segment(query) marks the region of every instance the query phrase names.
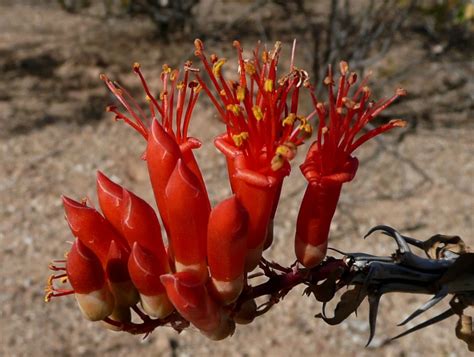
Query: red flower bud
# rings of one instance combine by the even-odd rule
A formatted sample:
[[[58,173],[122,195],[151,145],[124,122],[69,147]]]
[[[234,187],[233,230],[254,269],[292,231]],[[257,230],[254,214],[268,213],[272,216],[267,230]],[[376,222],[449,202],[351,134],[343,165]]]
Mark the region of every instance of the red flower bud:
[[[118,244],[114,241],[111,241],[109,251],[107,256],[106,273],[109,280],[109,285],[116,301],[116,306],[127,307],[135,305],[138,301],[138,293],[131,281],[127,266],[128,256],[124,254],[123,250],[119,248]]]
[[[212,210],[209,218],[207,248],[208,263],[214,287],[221,300],[226,304],[233,302],[241,293],[243,286],[245,258],[247,251],[247,242],[248,214],[234,195],[232,197],[221,202]]]
[[[135,242],[139,242],[140,246],[148,250],[153,255],[155,260],[160,264],[162,273],[169,272],[168,257],[163,242],[160,225],[154,209],[146,202],[131,192],[123,188],[123,197],[121,205],[122,216],[121,219],[123,235],[127,240],[130,246],[133,246]]]
[[[119,250],[127,257],[129,253],[128,244],[114,229],[108,221],[93,208],[89,207],[84,203],[80,203],[64,196],[63,201],[67,221],[73,234],[88,248],[98,257],[101,262],[103,268],[105,269],[107,264],[107,257],[111,242],[115,241]]]
[[[92,321],[96,321],[101,320],[108,316],[112,313],[114,306],[114,299],[108,288],[105,277],[104,271],[98,258],[80,241],[76,239],[67,256],[66,267],[67,277],[74,291],[76,299],[81,310],[85,317]]]
[[[213,339],[221,339],[226,337],[233,332],[235,326],[231,320],[224,316],[222,311],[209,295],[205,285],[200,277],[191,272],[180,272],[175,274],[168,274],[161,277],[162,282],[172,303],[181,315],[199,329],[203,333],[207,336]]]
[[[169,232],[169,222],[167,205],[167,201],[164,194],[167,183],[175,167],[177,162],[181,157],[181,153],[178,145],[157,120],[153,120],[151,131],[151,135],[149,136],[146,154],[148,169],[154,194],[163,223],[167,232]]]
[[[140,293],[140,297],[143,308],[149,315],[160,318],[164,318],[173,311],[173,307],[169,301],[166,294],[165,289],[161,282],[160,277],[168,272],[163,269],[163,263],[157,259],[153,253],[140,246],[139,243],[135,242],[128,262],[128,269],[133,283]]]
[[[101,171],[97,171],[97,191],[99,204],[102,212],[108,221],[110,222],[117,232],[122,233],[122,222],[121,215],[120,206],[122,199],[122,187],[111,180],[105,175]]]
[[[208,203],[208,198],[202,190],[199,181],[196,177],[182,161],[179,159],[166,187],[164,197],[167,201],[168,214],[169,220],[169,237],[175,260],[176,270],[181,271],[191,270],[199,273],[202,277],[207,276],[206,250],[207,225],[209,216]]]

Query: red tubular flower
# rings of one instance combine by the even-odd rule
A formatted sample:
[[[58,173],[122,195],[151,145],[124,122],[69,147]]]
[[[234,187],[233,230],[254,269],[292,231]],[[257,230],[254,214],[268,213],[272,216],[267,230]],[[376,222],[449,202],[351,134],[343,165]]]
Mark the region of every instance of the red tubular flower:
[[[122,214],[120,207],[122,200],[122,187],[115,183],[102,173],[103,172],[97,171],[97,192],[99,204],[101,210],[105,217],[111,224],[115,229],[118,233],[122,234]]]
[[[140,293],[140,298],[145,311],[155,317],[164,317],[172,311],[172,307],[164,292],[164,288],[159,279],[160,275],[170,272],[168,257],[163,243],[159,221],[152,207],[139,197],[107,178],[103,173],[99,172],[97,181],[98,195],[102,210],[109,221],[115,222],[114,226],[126,239],[130,247],[135,247],[128,261],[128,268],[133,283]]]
[[[68,280],[74,290],[75,297],[84,316],[91,321],[96,321],[101,320],[110,315],[114,308],[114,299],[107,285],[104,272],[99,261],[92,251],[87,248],[81,241],[76,239],[70,251],[67,256],[66,269]]]
[[[199,181],[193,173],[180,158],[177,163],[175,168],[167,184],[164,196],[167,200],[170,233],[169,237],[175,262],[176,271],[193,271],[204,279],[207,277],[206,247],[207,225],[210,211],[209,210],[207,194],[203,192]]]
[[[98,212],[84,203],[80,203],[63,196],[63,202],[66,214],[66,218],[73,234],[76,237],[89,249],[94,253],[102,264],[102,268],[106,271],[108,281],[116,301],[116,305],[127,306],[134,304],[137,298],[136,290],[130,280],[127,268],[127,262],[130,250],[126,241],[117,233],[109,222]]]
[[[296,155],[296,149],[311,132],[311,127],[305,118],[297,114],[300,87],[306,82],[307,74],[293,65],[294,47],[290,74],[277,80],[277,68],[281,46],[278,41],[273,51],[269,52],[264,50],[260,61],[258,46],[254,53],[254,58],[247,60],[243,60],[242,49],[238,41],[233,42],[239,54],[239,82],[226,81],[222,74],[222,67],[226,61],[212,54],[210,63],[204,53],[204,46],[200,40],[195,40],[195,53],[201,60],[218,94],[214,95],[196,72],[196,78],[215,106],[227,127],[227,132],[216,139],[215,146],[226,155],[228,168],[232,189],[249,214],[247,270],[251,270],[258,265],[266,238],[269,234],[268,228],[275,213],[283,178],[289,173],[290,168],[289,161]]]
[[[86,202],[80,203],[70,198],[63,196],[63,203],[67,221],[73,234],[77,238],[99,258],[104,269],[107,267],[107,258],[112,240],[116,242],[119,250],[123,251],[124,255],[128,256],[130,250],[126,241],[118,234],[107,220],[98,212],[94,208],[87,206]],[[125,278],[123,275],[119,278]]]
[[[191,272],[179,272],[181,273],[162,275],[161,280],[166,289],[168,296],[178,312],[187,320],[195,326],[204,334],[211,339],[218,340],[222,339],[232,334],[235,328],[235,323],[226,316],[218,305],[213,301],[209,295],[205,285],[200,277]]]
[[[323,82],[328,86],[329,100],[328,109],[325,104],[317,101],[316,97],[312,94],[315,110],[309,117],[317,115],[319,119],[318,134],[317,140],[309,150],[305,161],[301,166],[301,170],[309,183],[302,202],[298,216],[295,240],[295,250],[298,260],[307,267],[313,267],[320,263],[326,254],[328,237],[331,221],[335,211],[343,183],[350,181],[354,178],[358,167],[358,160],[351,155],[358,147],[373,137],[393,128],[406,126],[403,120],[393,120],[363,134],[358,135],[363,128],[399,97],[407,94],[404,90],[398,89],[395,95],[387,100],[382,100],[375,103],[369,101],[370,97],[370,89],[366,86],[368,78],[364,79],[355,91],[350,91],[352,86],[356,83],[357,77],[355,73],[348,74],[348,66],[346,62],[341,62],[340,67],[341,74],[336,93],[333,92],[334,81],[331,68],[329,68],[328,75]]]
[[[148,314],[154,317],[163,318],[169,315],[174,309],[169,300],[160,279],[161,276],[169,271],[165,272],[161,261],[150,251],[140,246],[138,242],[133,243],[132,252],[128,262],[128,268],[132,281],[140,293],[140,298],[143,309]]]
[[[209,219],[207,242],[207,256],[214,289],[219,297],[220,300],[227,304],[234,302],[238,297],[242,291],[244,280],[244,272],[245,258],[247,250],[247,239],[248,217],[247,213],[235,196],[223,201],[212,210]]]
[[[203,178],[192,151],[201,146],[200,141],[187,135],[192,112],[199,96],[201,88],[197,82],[188,80],[191,63],[187,62],[184,68],[184,76],[180,81],[179,70],[173,70],[165,64],[161,75],[162,89],[159,98],[155,98],[151,92],[138,63],[134,63],[133,70],[138,75],[146,94],[146,98],[149,104],[150,120],[144,111],[126,90],[117,83],[109,80],[104,74],[100,76],[112,92],[127,111],[129,116],[124,115],[113,106],[108,107],[108,111],[114,112],[117,120],[123,120],[143,136],[147,141],[147,148],[144,157],[147,161],[150,178],[160,214],[166,231],[169,232],[169,219],[167,215],[167,203],[163,196],[166,185],[178,159],[182,159],[183,161],[199,180],[202,191],[207,193]],[[161,117],[160,123],[156,118]],[[207,201],[208,209],[210,209],[210,205]]]

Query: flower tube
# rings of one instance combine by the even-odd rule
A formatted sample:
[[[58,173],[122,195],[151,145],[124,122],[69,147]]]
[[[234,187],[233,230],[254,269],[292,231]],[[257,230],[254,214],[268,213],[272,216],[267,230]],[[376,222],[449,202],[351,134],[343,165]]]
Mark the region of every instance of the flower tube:
[[[386,100],[381,100],[375,103],[370,101],[371,92],[367,84],[368,78],[364,79],[355,91],[350,90],[357,80],[357,75],[353,73],[348,74],[348,66],[346,62],[340,62],[340,77],[336,93],[334,93],[334,80],[331,67],[323,83],[328,87],[329,97],[329,105],[319,102],[313,93],[312,96],[315,111],[309,117],[318,115],[319,121],[317,139],[310,148],[305,161],[301,166],[301,171],[308,181],[308,185],[298,215],[295,242],[295,252],[299,261],[307,267],[313,267],[317,265],[325,258],[331,221],[335,211],[343,183],[351,181],[355,176],[358,166],[358,159],[351,155],[357,148],[370,139],[393,128],[406,126],[403,120],[394,120],[375,128],[369,130],[365,133],[359,134],[372,120],[399,97],[407,93],[399,88],[394,96]]]
[[[170,233],[169,238],[175,262],[176,271],[193,271],[204,280],[207,278],[206,243],[208,218],[210,214],[207,195],[203,192],[199,181],[193,173],[180,158],[167,184],[164,196],[167,200]]]
[[[235,324],[210,297],[206,287],[201,278],[192,272],[181,272],[174,274],[162,275],[161,280],[166,289],[168,295],[176,309],[182,316],[200,330],[206,336],[214,340],[220,340],[232,334],[235,328]]]
[[[220,300],[225,304],[229,304],[235,301],[241,293],[244,284],[245,262],[245,258],[247,251],[247,239],[248,215],[236,197],[232,196],[218,204],[211,212],[209,219],[207,242],[207,255],[210,272],[214,289]]]
[[[137,298],[136,290],[130,280],[127,268],[127,261],[130,251],[127,243],[124,238],[117,233],[112,226],[99,212],[83,203],[77,202],[67,197],[63,197],[63,202],[66,214],[66,218],[73,234],[89,249],[95,254],[101,263],[106,274],[117,305],[124,306],[128,306],[132,305],[136,302]]]
[[[76,239],[73,244],[67,256],[66,266],[67,278],[73,289],[75,297],[82,313],[88,320],[95,321],[101,320],[112,314],[114,307],[114,298],[107,285],[105,275],[99,260],[80,240]]]

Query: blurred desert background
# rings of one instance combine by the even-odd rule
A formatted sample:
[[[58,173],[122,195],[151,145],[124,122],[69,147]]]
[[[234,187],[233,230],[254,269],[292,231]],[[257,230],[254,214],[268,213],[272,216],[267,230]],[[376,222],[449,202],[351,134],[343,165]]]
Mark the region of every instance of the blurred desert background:
[[[389,254],[396,248],[392,240],[378,236],[366,242],[361,238],[372,225],[388,224],[407,234],[423,240],[437,233],[460,235],[469,245],[474,246],[473,214],[474,210],[474,86],[472,2],[466,1],[249,1],[219,0],[184,1],[98,1],[0,1],[0,356],[375,356],[464,356],[468,349],[454,336],[455,317],[389,344],[386,340],[404,330],[395,325],[429,297],[394,294],[382,297],[376,335],[370,347],[364,348],[369,332],[367,302],[363,303],[357,314],[334,328],[313,317],[321,311],[321,303],[302,295],[303,288],[295,289],[268,313],[247,326],[239,326],[232,338],[213,343],[191,328],[180,335],[170,328],[160,328],[147,338],[108,331],[83,319],[71,296],[43,303],[49,261],[63,256],[72,237],[63,217],[60,195],[95,198],[95,173],[99,169],[154,204],[145,163],[139,159],[146,145],[138,135],[103,110],[114,101],[98,76],[102,72],[119,81],[140,98],[144,96],[131,66],[136,60],[156,91],[162,63],[177,66],[194,57],[193,38],[201,37],[210,53],[215,52],[231,60],[227,68],[235,68],[236,60],[231,40],[239,39],[247,50],[259,40],[271,47],[276,39],[283,42],[281,73],[287,68],[293,38],[297,40],[296,66],[307,69],[313,81],[320,81],[327,63],[346,59],[356,70],[373,73],[372,88],[376,97],[390,96],[398,86],[406,88],[409,95],[395,104],[379,119],[404,118],[409,126],[364,146],[357,154],[362,163],[355,181],[345,185],[332,227],[330,245],[344,251]],[[207,100],[200,101],[189,130],[206,144],[197,153],[213,203],[229,195],[224,158],[214,149],[211,138],[224,130]],[[286,179],[275,223],[275,241],[265,257],[287,265],[293,263],[294,224],[305,185],[298,166],[306,148],[301,148],[290,177]],[[449,306],[447,300],[427,315],[431,316]],[[310,110],[308,97],[304,97],[303,111]]]

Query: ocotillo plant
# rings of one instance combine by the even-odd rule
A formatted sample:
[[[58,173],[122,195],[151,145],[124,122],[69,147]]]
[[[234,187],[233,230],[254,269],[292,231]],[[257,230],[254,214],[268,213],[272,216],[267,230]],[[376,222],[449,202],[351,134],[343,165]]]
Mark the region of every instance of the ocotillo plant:
[[[159,326],[167,324],[180,331],[191,324],[209,338],[219,340],[232,335],[236,324],[246,324],[265,312],[296,285],[306,284],[319,300],[326,301],[334,295],[338,279],[339,288],[353,283],[348,277],[354,264],[351,260],[326,257],[330,227],[343,184],[354,178],[359,165],[354,152],[368,140],[395,127],[403,127],[406,123],[399,119],[363,131],[383,111],[406,92],[398,88],[390,99],[372,101],[367,77],[359,81],[346,62],[341,62],[338,77],[330,66],[324,81],[328,94],[325,102],[316,97],[306,71],[294,65],[295,45],[291,53],[289,68],[281,74],[278,69],[282,47],[278,41],[271,51],[258,45],[250,58],[246,58],[239,42],[234,42],[238,60],[237,81],[226,79],[224,72],[226,60],[214,54],[208,56],[201,41],[195,40],[195,54],[201,63],[201,70],[187,61],[182,71],[163,65],[160,91],[156,94],[146,81],[139,64],[134,64],[133,69],[144,89],[149,108],[144,110],[121,85],[102,74],[102,79],[123,108],[110,105],[107,109],[146,139],[147,146],[143,158],[146,162],[159,214],[146,202],[99,171],[97,175],[97,191],[101,213],[92,207],[87,200],[77,201],[63,196],[66,218],[75,240],[64,260],[54,262],[50,268],[56,272],[48,282],[46,298],[73,294],[85,318],[94,321],[103,321],[105,327],[132,333],[149,333]],[[205,182],[193,152],[201,146],[200,140],[187,136],[194,109],[203,91],[213,104],[225,127],[223,133],[215,138],[214,145],[225,155],[232,194],[211,208]],[[299,147],[307,140],[313,141],[300,168],[308,183],[295,223],[296,229],[294,244],[296,262],[290,268],[267,262],[261,254],[272,245],[273,223],[285,177],[290,174],[292,161]],[[301,113],[299,103],[302,92],[308,93],[314,107],[306,116]],[[265,283],[253,286],[251,280],[257,267],[269,280]],[[257,307],[255,299],[265,295],[273,296],[265,306]],[[132,311],[142,319],[141,323],[131,322]],[[316,285],[321,279],[329,282],[318,289]],[[367,258],[363,263],[372,266],[373,261]]]

